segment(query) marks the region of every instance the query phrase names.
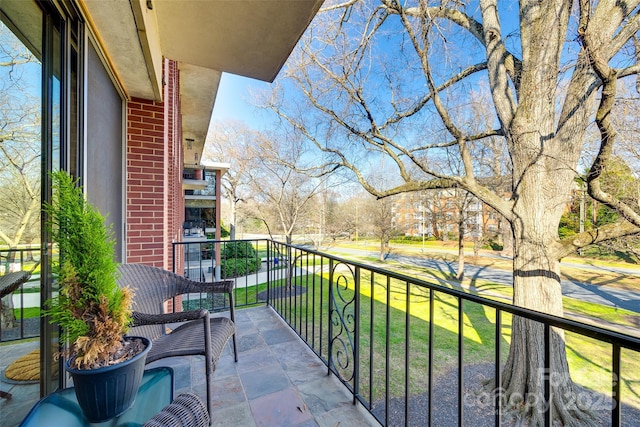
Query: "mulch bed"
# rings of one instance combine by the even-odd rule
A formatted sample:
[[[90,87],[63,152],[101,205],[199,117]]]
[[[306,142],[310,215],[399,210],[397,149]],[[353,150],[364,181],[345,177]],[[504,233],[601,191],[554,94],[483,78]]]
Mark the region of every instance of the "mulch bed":
[[[492,364],[465,365],[464,374],[463,425],[476,427],[495,426],[495,414],[491,395],[482,389],[481,385],[488,379],[493,378],[494,368]],[[434,381],[433,391],[434,399],[433,406],[432,425],[439,427],[458,427],[458,369],[452,369]],[[408,403],[409,411],[408,426],[428,426],[428,393],[411,395]],[[596,418],[596,426],[611,426],[610,398],[585,389],[586,402],[594,402],[594,411]],[[399,398],[392,398],[389,402],[388,425],[393,426],[405,425],[405,399]],[[622,411],[622,426],[631,427],[640,426],[640,409],[632,406],[623,404]],[[528,421],[503,412],[502,419],[502,426],[524,427],[528,426]],[[372,413],[383,423],[385,419],[385,407],[384,400],[379,400],[373,403]],[[560,426],[560,422],[554,422],[554,426]]]

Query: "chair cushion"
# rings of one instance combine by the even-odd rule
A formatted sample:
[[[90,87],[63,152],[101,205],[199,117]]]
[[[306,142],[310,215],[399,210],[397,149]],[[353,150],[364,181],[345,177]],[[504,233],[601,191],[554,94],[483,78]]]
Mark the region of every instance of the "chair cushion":
[[[146,363],[168,357],[194,355],[205,355],[203,324],[202,320],[195,320],[184,323],[176,328],[170,333],[162,336],[155,340],[151,349],[147,356]],[[214,367],[230,337],[235,333],[235,325],[231,320],[225,317],[216,317],[210,319],[211,327],[211,355],[214,365]]]

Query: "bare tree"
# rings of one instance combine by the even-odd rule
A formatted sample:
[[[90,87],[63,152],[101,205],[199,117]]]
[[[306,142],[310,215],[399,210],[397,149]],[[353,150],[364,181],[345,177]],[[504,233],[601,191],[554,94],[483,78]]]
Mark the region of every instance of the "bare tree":
[[[366,233],[367,225],[367,211],[368,199],[372,196],[368,193],[364,193],[360,186],[359,190],[353,190],[350,197],[343,203],[342,209],[342,214],[340,217],[343,223],[344,231],[348,232],[351,239],[355,241],[357,246],[357,244],[362,235]]]
[[[444,211],[444,202],[442,196],[441,198],[442,191],[438,190],[431,190],[423,192],[425,199],[422,205],[425,212],[428,212],[428,217],[430,221],[433,236],[437,239],[447,241],[448,239],[448,234],[446,228],[446,219]]]
[[[341,200],[341,196],[338,192],[331,189],[339,186],[339,182],[334,185],[324,187],[314,198],[313,202],[317,208],[311,210],[308,221],[306,236],[311,242],[316,250],[327,250],[335,243],[338,238],[353,231],[353,214],[350,210],[350,205]]]
[[[379,260],[384,261],[389,250],[389,243],[390,239],[399,233],[393,222],[393,209],[392,211],[393,201],[389,198],[377,199],[371,198],[365,206],[366,219],[373,235],[380,240],[380,247]]]
[[[257,142],[249,151],[248,156],[255,159],[255,166],[251,173],[254,198],[260,205],[260,209],[254,214],[266,224],[271,236],[274,229],[280,231],[284,234],[287,243],[291,243],[293,235],[300,225],[302,220],[309,212],[313,208],[312,203],[316,195],[320,193],[323,187],[323,178],[312,178],[314,169],[305,165],[304,154],[300,141],[296,136],[286,135],[272,136],[261,134]]]
[[[26,75],[39,68],[38,61],[15,37],[7,27],[0,25],[0,211],[0,240],[11,248],[15,248],[20,244],[31,243],[40,239],[40,169],[41,153],[39,88],[31,85],[33,78]]]
[[[478,218],[477,199],[467,191],[456,188],[453,200],[455,204],[455,219],[457,224],[458,236],[458,266],[456,274],[456,279],[462,281],[465,273],[465,265],[464,242],[466,238],[475,232],[469,228],[473,225],[477,227],[477,216]]]
[[[248,154],[252,152],[250,148],[258,138],[258,134],[247,127],[244,123],[236,121],[214,122],[208,134],[203,155],[203,159],[230,163],[230,169],[223,175],[221,184],[222,194],[229,202],[230,210],[230,239],[234,241],[237,223],[238,204],[251,197],[252,169],[256,162],[254,158]]]
[[[509,225],[514,237],[514,305],[557,315],[563,315],[559,260],[586,245],[640,232],[640,207],[609,194],[599,182],[606,164],[615,151],[616,130],[610,116],[617,97],[616,85],[621,78],[638,75],[640,50],[633,42],[640,27],[639,1],[613,1],[524,0],[517,3],[486,0],[475,2],[444,1],[439,2],[383,0],[368,2],[353,0],[328,4],[307,33],[281,81],[295,89],[287,93],[287,105],[276,96],[270,106],[324,153],[321,162],[350,169],[367,191],[379,198],[403,192],[440,188],[463,188],[496,210]],[[545,408],[543,388],[545,374],[563,381],[553,381],[551,410],[566,425],[586,425],[593,423],[591,413],[567,404],[578,393],[569,375],[563,336],[553,331],[551,348],[553,372],[544,372],[543,326],[522,317],[513,318],[513,337],[502,383],[507,401],[531,418],[531,425],[542,425]],[[590,197],[618,212],[620,220],[563,240],[558,237],[559,220],[570,198],[570,190],[583,154],[587,127],[594,119],[600,133],[586,179]],[[501,140],[509,160],[510,198],[506,199],[480,180],[487,175],[472,155],[489,140]],[[478,132],[469,123],[472,101],[468,94],[479,87],[491,94],[491,103],[482,107],[493,114],[490,126]],[[366,179],[370,160],[385,156],[394,166],[393,174],[400,179],[383,187]],[[435,160],[457,156],[464,167],[460,173],[438,166],[447,163]]]

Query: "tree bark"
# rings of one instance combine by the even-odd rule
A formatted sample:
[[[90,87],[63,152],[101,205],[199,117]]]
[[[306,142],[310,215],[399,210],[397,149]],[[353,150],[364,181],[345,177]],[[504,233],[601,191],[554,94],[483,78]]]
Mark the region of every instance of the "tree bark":
[[[12,328],[16,326],[16,321],[13,304],[12,297],[12,293],[3,298],[0,302],[0,322],[2,329]]]
[[[553,123],[540,119],[532,121],[526,113],[514,118],[514,151],[520,151],[514,164],[514,193],[518,194],[513,209],[514,252],[513,265],[513,305],[558,316],[563,316],[562,296],[559,259],[557,255],[558,241],[557,225],[567,203],[574,173],[570,168],[565,167],[561,156],[548,156],[545,149],[553,150],[557,142],[552,139],[541,143],[540,133],[529,131],[533,129],[542,130]],[[553,417],[560,420],[566,426],[583,426],[595,424],[590,412],[570,403],[575,402],[577,390],[570,376],[566,355],[563,331],[551,330],[551,372],[545,371],[544,348],[544,326],[538,322],[515,316],[512,323],[512,341],[505,367],[501,386],[506,410],[516,411],[530,418],[530,426],[544,426],[544,415],[548,406],[544,398],[544,379],[550,378]]]
[[[504,368],[501,393],[503,409],[521,413],[530,417],[529,426],[543,426],[545,413],[549,407],[544,395],[545,379],[550,382],[552,418],[560,420],[564,426],[587,426],[596,425],[593,415],[575,404],[579,393],[569,374],[563,334],[551,328],[550,335],[551,347],[550,352],[551,358],[550,371],[545,370],[544,349],[545,337],[543,324],[521,317],[514,317],[512,325],[514,338],[511,344],[510,352]]]
[[[508,411],[515,411],[530,417],[530,426],[544,426],[544,415],[549,406],[544,397],[545,378],[550,381],[552,416],[566,426],[582,426],[595,425],[594,418],[589,411],[575,405],[576,398],[578,391],[569,374],[563,331],[551,329],[550,370],[545,370],[545,358],[544,354],[545,338],[543,324],[526,318],[515,316],[512,323],[512,340],[508,357],[504,367],[501,389],[503,408]],[[558,316],[563,315],[559,260],[553,254],[553,235],[540,217],[545,216],[552,217],[558,214],[552,207],[553,198],[548,197],[536,206],[528,205],[529,216],[519,215],[520,220],[515,223],[515,246],[516,250],[513,261],[514,279],[514,292],[513,301],[515,305]],[[515,211],[524,210],[524,205],[516,204]],[[524,191],[525,200],[528,192]],[[527,182],[533,187],[533,182]]]

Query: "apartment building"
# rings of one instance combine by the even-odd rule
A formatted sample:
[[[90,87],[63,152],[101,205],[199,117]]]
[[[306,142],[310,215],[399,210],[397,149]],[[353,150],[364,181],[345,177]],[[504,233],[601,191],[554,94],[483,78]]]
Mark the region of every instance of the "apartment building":
[[[405,193],[394,196],[392,207],[392,223],[399,232],[407,236],[417,236],[434,237],[438,239],[447,239],[456,237],[461,224],[464,228],[465,239],[476,239],[496,236],[500,227],[499,216],[496,211],[471,194],[458,189],[434,189],[420,192]]]

